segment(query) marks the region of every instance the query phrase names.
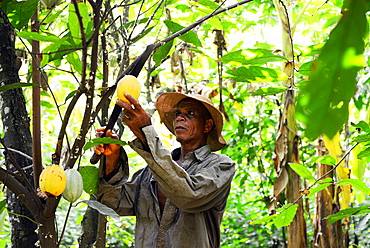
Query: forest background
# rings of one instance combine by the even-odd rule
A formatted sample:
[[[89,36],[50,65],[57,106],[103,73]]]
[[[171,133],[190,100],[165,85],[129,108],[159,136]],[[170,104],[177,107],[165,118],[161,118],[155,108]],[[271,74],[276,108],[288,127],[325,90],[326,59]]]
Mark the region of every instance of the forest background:
[[[224,134],[229,146],[221,151],[237,162],[236,172],[222,226],[221,247],[369,247],[369,172],[368,167],[370,150],[369,103],[369,59],[368,12],[370,4],[367,0],[330,0],[290,1],[280,0],[212,1],[208,0],[190,1],[185,0],[93,1],[36,0],[18,1],[4,0],[0,2],[1,15],[0,30],[15,28],[0,36],[2,50],[0,62],[2,129],[2,164],[0,172],[2,192],[0,196],[0,246],[34,247],[35,240],[44,247],[90,247],[93,243],[98,247],[134,247],[134,217],[119,218],[95,202],[97,175],[97,165],[89,164],[93,145],[103,141],[94,139],[95,129],[106,124],[114,104],[114,84],[151,43],[156,45],[154,51],[146,54],[145,63],[138,77],[143,86],[139,101],[152,116],[164,143],[171,149],[177,145],[172,136],[159,121],[154,108],[155,99],[160,93],[168,91],[195,92],[210,96],[225,116]],[[83,176],[85,193],[76,203],[71,204],[61,197],[37,198],[38,179],[42,168],[51,164],[78,169]],[[128,146],[124,146],[128,154],[132,173],[146,165]],[[118,121],[115,128],[124,142],[133,139],[132,134]],[[24,112],[13,109],[16,104],[24,105]],[[27,208],[19,207],[21,200]]]

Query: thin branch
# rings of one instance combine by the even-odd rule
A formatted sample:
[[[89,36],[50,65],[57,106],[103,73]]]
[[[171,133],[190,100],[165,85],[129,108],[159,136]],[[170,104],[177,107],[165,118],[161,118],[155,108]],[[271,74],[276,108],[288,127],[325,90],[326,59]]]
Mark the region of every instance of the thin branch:
[[[35,199],[32,193],[26,189],[26,187],[19,182],[19,181],[14,178],[10,176],[6,170],[0,167],[0,179],[8,189],[12,191],[17,197],[28,209],[31,212],[34,217],[39,216],[41,208],[39,204],[36,203],[39,202],[39,198]]]
[[[32,157],[18,150],[11,148],[7,148],[7,150],[17,153],[22,156],[23,156],[28,159],[31,160],[32,160]],[[6,149],[4,148],[0,148],[1,149]],[[23,169],[25,169],[24,167]]]
[[[310,189],[325,177],[334,171],[346,158],[350,153],[359,143],[356,143],[355,145],[351,147],[336,165],[322,176],[314,181],[307,189],[308,190]],[[289,208],[300,200],[305,194],[301,194],[300,197],[299,197],[289,205],[283,209],[280,213],[284,211]]]
[[[131,37],[135,29],[135,28],[137,25],[139,19],[140,13],[142,9],[145,2],[144,0],[143,0],[141,4],[136,18],[130,34],[129,35],[127,40],[130,41],[131,39]]]
[[[211,13],[203,17],[197,21],[181,30],[167,37],[154,45],[154,50],[165,44],[170,41],[182,35],[196,27],[205,21],[217,15],[237,7],[246,3],[252,2],[254,0],[244,0],[237,3],[216,11],[214,11]]]
[[[312,185],[307,188],[310,189],[317,183],[317,182],[321,180],[328,175],[334,171],[343,161],[350,153],[359,143],[356,143],[355,145],[350,148],[337,164],[331,169],[322,176],[315,181]]]
[[[70,213],[72,207],[72,203],[70,203],[67,212],[64,223],[61,235],[60,234],[59,240],[57,244],[57,247],[60,247],[62,239],[64,235],[65,230],[67,225],[67,223]]]
[[[27,216],[23,215],[8,211],[8,213],[16,216],[23,217],[34,223],[38,225],[40,225],[40,223],[39,223]]]
[[[130,35],[128,39],[131,42],[133,42],[139,38],[145,31],[153,19],[155,15],[161,6],[164,1],[165,0],[161,0],[157,7],[156,8],[153,13],[149,18],[142,30],[139,34],[132,38],[131,37],[132,33]],[[132,32],[133,30],[134,30],[133,28]]]
[[[25,173],[19,165],[16,160],[12,155],[12,154],[5,144],[4,143],[2,139],[0,139],[0,143],[3,145],[6,152],[6,155],[9,156],[9,160],[18,171],[19,172],[23,182],[25,183],[32,195],[39,208],[43,207],[42,206],[41,202],[35,190],[32,186]],[[4,183],[5,185],[5,182]]]

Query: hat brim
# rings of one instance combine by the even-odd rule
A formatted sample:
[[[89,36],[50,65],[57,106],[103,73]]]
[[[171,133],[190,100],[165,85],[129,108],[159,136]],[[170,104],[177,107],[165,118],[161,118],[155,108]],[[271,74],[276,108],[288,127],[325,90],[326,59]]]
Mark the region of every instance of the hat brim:
[[[174,134],[175,134],[173,123],[175,116],[174,110],[178,103],[182,100],[186,98],[190,98],[198,101],[202,103],[208,110],[211,115],[214,122],[215,126],[209,134],[207,139],[207,143],[212,151],[217,151],[222,149],[226,146],[226,142],[221,134],[223,125],[223,118],[221,113],[218,109],[214,107],[212,101],[201,95],[195,94],[186,94],[173,92],[171,93],[162,93],[158,98],[156,102],[156,108],[162,121],[169,130]]]

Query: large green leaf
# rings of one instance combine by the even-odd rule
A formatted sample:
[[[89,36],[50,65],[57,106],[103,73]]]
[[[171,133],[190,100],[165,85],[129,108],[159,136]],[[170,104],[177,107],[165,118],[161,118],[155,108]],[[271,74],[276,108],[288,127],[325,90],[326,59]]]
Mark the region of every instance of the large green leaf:
[[[160,65],[162,60],[167,56],[173,45],[173,40],[171,40],[159,48],[153,55],[153,60],[155,61],[156,65]]]
[[[292,204],[294,205],[290,206],[282,211],[280,214],[278,214],[275,220],[275,224],[277,228],[282,228],[280,227],[288,226],[293,220],[298,208],[298,204]]]
[[[90,207],[96,210],[101,214],[109,216],[114,218],[119,219],[119,216],[114,210],[99,202],[94,200],[84,200],[80,202],[86,203]]]
[[[102,144],[118,144],[122,146],[127,145],[126,141],[116,140],[110,137],[104,137],[102,138],[95,138],[87,142],[83,148],[85,151],[97,145]]]
[[[322,180],[321,180],[317,186],[313,188],[310,189],[308,194],[307,197],[308,198],[312,197],[316,193],[321,191],[322,190],[323,190],[329,186],[332,185],[332,178],[326,178]]]
[[[309,169],[308,171],[307,167],[301,164],[291,163],[289,163],[289,165],[297,174],[303,178],[307,179],[310,183],[314,182],[315,181],[315,177],[314,179],[313,174]]]
[[[89,194],[96,194],[98,189],[98,186],[99,172],[98,168],[94,166],[85,166],[81,168],[80,167],[79,171],[82,177],[83,181],[83,187],[85,192]]]
[[[34,32],[22,31],[17,33],[18,36],[25,39],[32,40],[48,42],[55,42],[60,40],[60,38],[52,34],[41,34]]]
[[[271,50],[265,49],[242,49],[244,50],[239,50],[231,52],[228,53],[221,57],[222,62],[225,63],[232,63],[234,62],[239,63],[243,65],[263,65],[269,62],[278,62],[287,61],[287,59],[283,57],[273,54]]]
[[[38,87],[39,85],[32,83],[15,83],[11,84],[2,86],[0,86],[0,92],[4,92],[4,91],[17,88],[33,86],[37,86]]]
[[[359,179],[343,179],[339,181],[338,180],[337,185],[345,185],[350,184],[355,188],[360,191],[366,194],[366,195],[370,195],[370,188],[368,187],[367,187],[366,183]]]
[[[354,141],[359,143],[366,142],[370,141],[370,135],[368,132],[367,134],[359,135],[353,138]]]
[[[74,5],[70,3],[69,7],[69,11],[68,26],[71,32],[71,34],[74,39],[76,44],[81,44],[81,37],[82,39],[81,30],[79,19]],[[88,12],[87,6],[85,2],[79,2],[78,5],[78,10],[82,20],[83,30],[84,31],[86,35],[86,39],[88,39],[91,35],[93,31],[92,26],[93,28],[93,24]]]
[[[247,82],[256,81],[260,79],[268,79],[271,81],[276,80],[279,76],[279,75],[275,70],[268,68],[256,66],[241,66],[234,70],[227,70],[226,73],[232,76],[233,80],[237,82]]]
[[[367,1],[363,0],[352,0],[349,7],[338,24],[331,32],[328,40],[325,44],[320,53],[317,60],[313,63],[311,76],[308,84],[303,89],[301,94],[298,99],[297,114],[297,118],[306,124],[306,134],[308,138],[314,139],[321,134],[326,134],[330,139],[341,128],[348,118],[348,105],[355,92],[356,86],[356,78],[358,70],[363,68],[364,62],[363,58],[364,46],[364,38],[368,33],[366,14],[367,6]]]
[[[28,22],[32,16],[35,12],[39,1],[38,0],[34,0],[20,1],[15,0],[11,1],[1,1],[0,4],[0,8],[4,10],[7,15],[9,19],[9,20],[14,27],[19,30],[23,28]]]
[[[288,88],[286,87],[281,87],[275,86],[277,87],[263,87],[259,88],[254,92],[251,94],[254,96],[261,96],[274,95],[279,94],[288,90]]]
[[[180,39],[188,43],[192,44],[197,47],[201,47],[202,45],[197,35],[194,31],[191,30],[186,33],[178,37]],[[177,23],[170,20],[165,20],[164,22],[170,31],[174,33],[179,31],[183,29],[184,27],[181,25]]]
[[[370,205],[366,205],[364,206],[358,207],[341,210],[337,213],[333,215],[330,215],[324,218],[325,219],[329,219],[327,226],[328,224],[328,226],[339,220],[352,215],[357,215],[361,214],[370,213]]]
[[[78,73],[82,74],[82,63],[80,58],[78,54],[76,53],[78,52],[75,52],[68,54],[66,58],[67,60],[73,67]]]

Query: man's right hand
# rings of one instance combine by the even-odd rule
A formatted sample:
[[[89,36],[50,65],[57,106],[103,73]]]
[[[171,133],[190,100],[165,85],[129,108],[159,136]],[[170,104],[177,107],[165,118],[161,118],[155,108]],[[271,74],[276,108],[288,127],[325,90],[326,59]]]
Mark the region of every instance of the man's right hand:
[[[109,175],[112,171],[114,171],[118,164],[120,155],[120,145],[116,144],[100,144],[94,147],[94,153],[98,154],[99,155],[104,154],[106,157],[104,175],[105,176]],[[107,130],[105,137],[110,137],[114,139],[118,140],[118,136],[111,130]],[[96,137],[101,138],[105,128],[103,127],[100,128],[96,129]]]

